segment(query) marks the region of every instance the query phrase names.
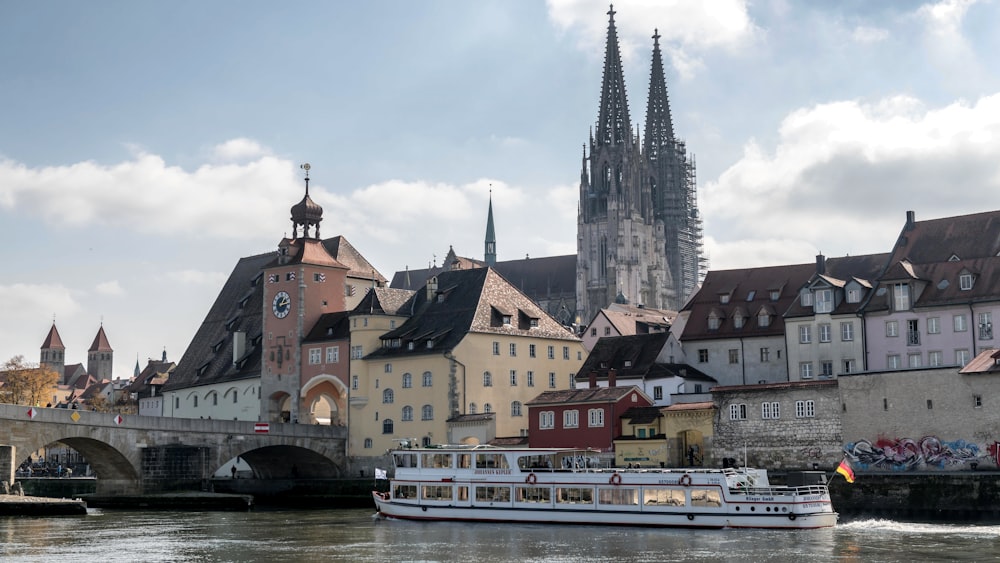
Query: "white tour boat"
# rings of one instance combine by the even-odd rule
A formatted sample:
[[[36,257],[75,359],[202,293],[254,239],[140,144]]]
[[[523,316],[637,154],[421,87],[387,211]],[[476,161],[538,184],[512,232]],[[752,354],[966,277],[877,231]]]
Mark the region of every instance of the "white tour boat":
[[[500,522],[540,522],[707,528],[773,528],[808,529],[834,526],[837,521],[824,474],[817,472],[789,473],[789,486],[770,485],[766,470],[747,468],[622,469],[593,467],[592,453],[569,449],[506,448],[483,446],[443,446],[391,451],[395,474],[388,492],[372,492],[378,511],[384,518]]]

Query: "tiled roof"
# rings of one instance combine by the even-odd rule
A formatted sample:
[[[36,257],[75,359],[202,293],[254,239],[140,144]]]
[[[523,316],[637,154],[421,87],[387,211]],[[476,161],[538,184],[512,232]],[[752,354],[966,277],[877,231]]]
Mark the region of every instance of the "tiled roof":
[[[1000,364],[997,363],[1000,361],[1000,350],[994,349],[985,349],[974,358],[959,371],[960,374],[971,374],[994,373],[1000,372]]]
[[[372,279],[373,274],[379,285],[384,285],[387,280],[383,275],[378,272],[370,262],[366,259],[342,236],[336,236],[331,238],[323,240],[323,244],[331,255],[341,264],[349,268],[348,276],[357,278],[368,279]]]
[[[694,402],[692,403],[675,403],[663,408],[662,410],[668,412],[699,410],[710,409],[715,407],[714,402]]]
[[[567,404],[582,403],[611,403],[619,401],[630,393],[634,392],[643,393],[638,387],[630,386],[626,387],[601,387],[581,389],[546,391],[526,403],[528,405]]]
[[[579,339],[542,310],[529,298],[512,286],[491,268],[478,268],[469,270],[455,270],[443,272],[437,276],[437,290],[429,300],[426,289],[415,291],[409,301],[402,305],[401,310],[415,312],[402,325],[382,336],[383,341],[399,340],[399,347],[382,347],[369,354],[368,358],[409,355],[440,354],[451,350],[470,332],[504,335],[516,335],[574,341]],[[511,311],[511,324],[503,324],[499,310]],[[529,327],[532,318],[538,322],[536,327]]]
[[[41,349],[52,349],[65,350],[63,343],[54,322],[45,340],[41,346]]]
[[[139,375],[132,380],[128,387],[129,392],[136,393],[143,393],[151,386],[164,384],[169,378],[170,373],[175,369],[176,364],[173,362],[154,360],[149,360],[146,367],[141,371]]]
[[[662,414],[659,407],[653,406],[646,406],[642,407],[631,407],[622,414],[621,419],[627,419],[632,424],[649,424],[654,422],[663,415]]]
[[[913,266],[915,273],[915,278],[926,282],[922,290],[912,303],[913,308],[936,307],[951,305],[963,305],[979,302],[991,302],[1000,301],[1000,256],[967,260],[947,261]],[[883,285],[878,291],[875,298],[866,307],[866,311],[881,311],[890,309],[890,294]],[[960,277],[964,273],[973,274],[973,287],[968,290],[961,290]]]
[[[560,295],[576,295],[576,263],[577,259],[576,254],[537,258],[529,258],[497,262],[493,268],[513,285],[533,299],[537,299]],[[421,289],[429,278],[452,269],[451,263],[443,263],[441,267],[400,271],[395,273],[390,284],[391,288],[416,290]],[[485,267],[485,262],[456,256],[460,269],[468,269]]]
[[[459,414],[451,417],[445,422],[479,422],[493,420],[495,417],[495,413],[480,413],[476,414]]]
[[[349,318],[349,312],[341,312],[327,313],[320,316],[316,323],[304,339],[304,342],[309,342],[326,341],[349,338],[350,333]]]
[[[921,221],[905,224],[899,236],[891,258],[892,263],[907,260],[913,264],[925,264],[937,262],[946,262],[954,256],[961,260],[973,259],[997,256],[1000,252],[1000,210]]]
[[[615,369],[618,377],[634,377],[647,375],[650,371],[669,337],[669,332],[658,332],[654,333],[614,337],[605,337],[598,340],[577,373],[577,380],[586,381],[590,374],[595,372],[602,378],[606,378],[610,369]],[[626,368],[626,362],[631,363]]]
[[[859,301],[850,304],[842,294],[838,297],[839,301],[831,314],[836,315],[856,313],[865,302],[866,291],[871,289],[872,283],[879,275],[889,257],[888,253],[875,254],[827,258],[825,262],[825,274],[814,274],[807,283],[810,287],[818,287],[826,285],[841,290],[855,282],[862,290]],[[809,316],[814,315],[814,308],[802,306],[800,299],[794,298],[783,314],[787,318]]]
[[[111,352],[113,351],[110,345],[102,324],[91,346],[88,351],[91,352]]]
[[[404,307],[410,302],[415,292],[410,290],[377,287],[373,291],[369,291],[351,313],[356,314],[399,315],[407,316],[411,312]]]
[[[718,386],[710,389],[711,393],[753,390],[777,390],[799,388],[815,386],[834,386],[838,385],[838,379],[820,379],[812,381],[804,381],[784,382],[731,386]]]

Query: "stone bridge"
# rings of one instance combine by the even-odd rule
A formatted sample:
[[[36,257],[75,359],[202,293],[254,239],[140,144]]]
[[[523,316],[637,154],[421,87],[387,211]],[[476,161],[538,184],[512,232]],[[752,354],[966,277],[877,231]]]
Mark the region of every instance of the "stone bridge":
[[[238,456],[250,466],[258,479],[328,479],[346,477],[347,465],[345,450],[347,432],[345,427],[270,423],[261,427],[260,423],[224,420],[168,418],[0,404],[0,452],[0,478],[13,483],[15,469],[34,452],[55,442],[61,442],[83,455],[97,476],[97,492],[104,495],[129,494],[198,489],[223,465]]]

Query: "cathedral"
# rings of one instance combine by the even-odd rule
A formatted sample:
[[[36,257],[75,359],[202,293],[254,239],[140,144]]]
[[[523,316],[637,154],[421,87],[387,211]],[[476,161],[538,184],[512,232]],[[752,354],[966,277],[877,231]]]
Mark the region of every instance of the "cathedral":
[[[617,32],[614,19],[615,11],[610,9],[598,121],[583,152],[578,217],[576,284],[577,318],[585,324],[599,311],[614,302],[628,302],[650,308],[679,310],[699,282],[703,269],[701,221],[697,207],[694,159],[688,156],[685,143],[674,136],[658,34],[654,30],[651,72],[644,133],[641,139],[631,123]]]

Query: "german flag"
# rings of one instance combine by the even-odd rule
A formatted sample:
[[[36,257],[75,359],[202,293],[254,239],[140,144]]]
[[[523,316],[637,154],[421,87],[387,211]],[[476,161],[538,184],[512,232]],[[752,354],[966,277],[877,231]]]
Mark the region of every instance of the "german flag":
[[[846,458],[841,461],[835,472],[841,474],[848,483],[853,483],[855,479],[855,475],[853,470],[850,464]]]

